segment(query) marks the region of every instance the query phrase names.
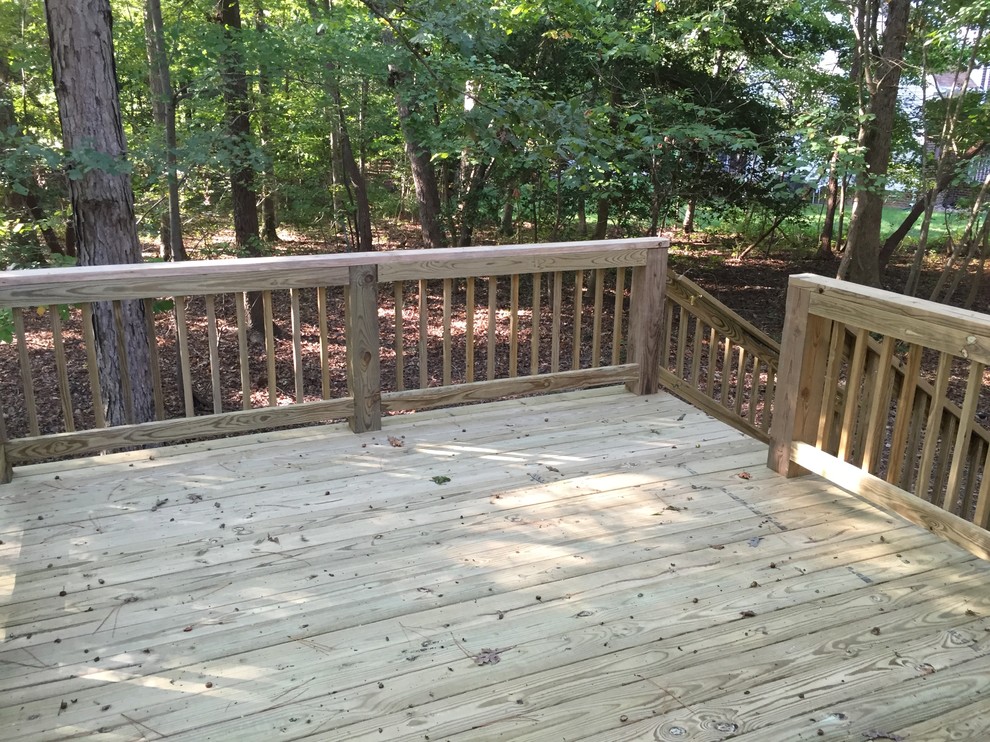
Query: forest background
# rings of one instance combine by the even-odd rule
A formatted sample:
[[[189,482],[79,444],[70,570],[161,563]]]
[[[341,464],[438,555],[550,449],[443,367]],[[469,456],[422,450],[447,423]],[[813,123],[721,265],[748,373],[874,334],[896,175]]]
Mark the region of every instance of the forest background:
[[[52,72],[52,46],[80,29],[54,28],[39,0],[0,0],[0,268],[74,265],[79,241],[72,217],[72,187],[96,171],[130,177],[145,259],[181,259],[673,234],[676,247],[706,264],[774,251],[787,262],[816,259],[818,271],[977,309],[990,239],[986,33],[990,2],[779,0],[567,0],[541,1],[231,0],[112,0],[113,58],[127,155],[109,154],[88,141],[66,142]],[[99,17],[106,2],[78,0],[84,11]]]

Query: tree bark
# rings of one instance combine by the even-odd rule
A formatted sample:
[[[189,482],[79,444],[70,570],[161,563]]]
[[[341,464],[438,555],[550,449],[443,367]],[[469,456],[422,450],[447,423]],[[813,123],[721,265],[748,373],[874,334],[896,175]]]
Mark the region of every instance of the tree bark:
[[[225,110],[225,128],[229,141],[230,173],[235,243],[239,253],[250,256],[261,256],[263,252],[259,236],[259,216],[253,170],[248,161],[252,138],[249,114],[248,84],[240,35],[242,27],[239,0],[218,0],[216,8],[216,20],[223,27],[226,43],[220,55],[220,62]],[[251,328],[255,333],[264,332],[265,325],[262,295],[257,291],[246,296]]]
[[[837,163],[839,153],[837,149],[831,158],[827,183],[827,195],[825,213],[819,243],[817,258],[824,259],[834,257],[833,244],[836,213],[839,205],[839,184]]]
[[[838,277],[867,285],[878,286],[880,282],[880,233],[885,194],[885,176],[888,171],[899,81],[908,34],[910,0],[889,0],[883,29],[882,48],[873,64],[864,64],[865,88],[868,93],[868,102],[861,106],[861,122],[858,141],[864,154],[865,168],[857,177],[857,188],[845,251]],[[867,32],[859,36],[860,56],[875,54],[873,40],[878,29],[874,18],[867,26]]]
[[[597,220],[595,230],[591,239],[600,240],[605,239],[607,235],[608,220],[610,211],[610,199],[606,198],[600,198],[597,202]]]
[[[407,156],[410,163],[423,238],[426,248],[447,246],[446,234],[442,224],[442,211],[436,174],[432,162],[431,152],[416,134],[414,116],[413,112],[408,103],[405,93],[401,90],[403,74],[392,68],[389,73],[395,88],[395,100]]]
[[[172,90],[160,0],[146,0],[144,20],[147,53],[149,64],[149,77],[153,115],[157,124],[164,133],[168,210],[167,220],[163,220],[162,241],[164,256],[177,261],[186,260],[182,231],[176,153],[177,141],[174,91]]]
[[[46,6],[53,75],[65,149],[83,159],[87,153],[99,153],[120,167],[90,169],[77,179],[69,179],[74,221],[80,265],[130,264],[142,261],[135,221],[131,180],[126,168],[126,144],[122,127],[113,49],[111,12],[108,0],[46,0]],[[119,336],[111,303],[94,304],[93,318],[99,376],[108,425],[151,421],[154,417],[149,348],[143,301],[123,301],[120,306],[120,325],[124,332]]]
[[[258,72],[258,91],[260,99],[259,110],[261,145],[266,154],[261,199],[261,236],[264,241],[269,243],[278,241],[276,200],[273,190],[275,178],[271,154],[267,149],[273,140],[271,128],[271,75],[267,65],[262,63]],[[255,28],[260,36],[268,31],[263,6],[259,0],[255,0]]]

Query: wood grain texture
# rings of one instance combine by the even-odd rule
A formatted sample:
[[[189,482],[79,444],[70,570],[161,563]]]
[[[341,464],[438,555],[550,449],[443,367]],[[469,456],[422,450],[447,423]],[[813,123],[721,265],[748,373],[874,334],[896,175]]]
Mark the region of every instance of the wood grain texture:
[[[351,429],[357,433],[381,429],[382,402],[380,359],[380,332],[378,314],[378,298],[377,269],[373,266],[355,266],[350,269],[348,320],[347,332],[349,356],[349,377],[351,381],[354,412],[350,420]]]
[[[662,346],[664,331],[663,319],[664,315],[667,265],[665,251],[654,251],[649,254],[646,265],[634,268],[632,279],[632,293],[629,312],[629,360],[639,366],[640,373],[633,391],[638,394],[655,394],[659,388],[662,360],[665,350]]]
[[[916,343],[944,352],[990,365],[990,318],[983,314],[867,287],[807,274],[790,277],[791,284],[805,288],[813,293],[809,309],[813,313],[842,321],[847,325],[891,336],[906,342]]]
[[[986,709],[990,564],[815,477],[785,480],[762,467],[767,448],[667,395],[635,396],[612,387],[385,418],[383,432],[354,436],[339,424],[106,456],[67,466],[47,464],[23,470],[0,503],[0,555],[14,580],[0,615],[6,635],[0,665],[0,713],[8,742],[79,738],[268,741],[275,739],[526,741],[569,739],[622,742],[635,739],[819,739],[861,739],[870,729],[934,739],[964,738]]]
[[[809,444],[793,442],[790,456],[797,465],[832,482],[878,506],[897,514],[945,538],[984,560],[990,560],[990,532],[971,523],[862,470],[854,465],[841,461]]]
[[[16,440],[7,443],[8,459],[13,465],[46,459],[57,456],[71,456],[134,446],[157,445],[183,439],[238,434],[269,428],[343,418],[352,414],[354,407],[352,397],[333,400],[308,402],[279,408],[262,408],[204,416],[113,427]]]

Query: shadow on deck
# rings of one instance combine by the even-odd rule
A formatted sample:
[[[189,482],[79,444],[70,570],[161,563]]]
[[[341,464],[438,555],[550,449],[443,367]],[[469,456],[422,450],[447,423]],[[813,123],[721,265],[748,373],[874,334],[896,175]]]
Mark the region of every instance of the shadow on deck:
[[[990,732],[989,565],[918,527],[897,519],[814,477],[786,480],[765,468],[767,448],[665,393],[641,398],[614,387],[387,418],[384,431],[357,436],[333,425],[23,468],[0,492],[2,629],[0,716],[4,739],[335,740],[613,740],[986,739]]]

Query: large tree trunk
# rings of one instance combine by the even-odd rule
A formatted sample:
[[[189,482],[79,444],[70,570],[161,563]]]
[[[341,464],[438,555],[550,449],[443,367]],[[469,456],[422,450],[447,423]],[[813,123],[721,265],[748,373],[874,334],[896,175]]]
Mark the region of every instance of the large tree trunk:
[[[121,164],[126,160],[126,144],[122,128],[113,51],[111,11],[108,0],[47,0],[46,7],[54,80],[65,149],[73,153],[90,149]],[[150,421],[154,416],[149,349],[143,302],[127,301],[121,303],[122,338],[118,334],[112,304],[95,304],[93,315],[100,383],[108,425]],[[70,181],[74,227],[82,266],[141,262],[141,252],[135,222],[131,178],[121,167],[109,171],[97,167]]]
[[[165,45],[164,32],[160,0],[146,0],[144,20],[153,115],[157,125],[164,131],[168,211],[167,220],[163,220],[162,244],[165,257],[178,261],[186,260],[182,231],[176,154],[177,142],[174,94],[171,85],[170,73]]]
[[[863,64],[864,88],[868,95],[860,106],[861,120],[858,142],[864,154],[865,170],[859,174],[845,252],[838,276],[862,284],[877,286],[880,282],[880,235],[885,193],[885,178],[889,164],[899,81],[907,39],[910,0],[888,0],[880,56],[871,64]],[[860,57],[875,54],[873,36],[878,30],[874,23],[864,23],[866,30],[858,39]],[[866,11],[863,2],[860,14]]]
[[[597,220],[595,229],[591,239],[600,240],[607,238],[608,226],[608,221],[610,210],[610,199],[606,197],[597,199]]]
[[[225,126],[230,148],[230,172],[235,243],[239,253],[251,256],[263,255],[259,234],[259,217],[253,170],[248,163],[247,152],[252,140],[249,112],[248,84],[241,44],[241,17],[239,0],[218,0],[216,8],[217,19],[224,29],[226,40],[220,60],[225,108]],[[263,332],[265,324],[262,297],[257,291],[246,296],[252,330],[256,333]]]
[[[447,245],[445,231],[442,225],[442,210],[437,180],[429,148],[421,142],[416,133],[413,113],[401,88],[403,75],[393,68],[389,72],[395,88],[396,106],[405,145],[405,150],[410,163],[423,238],[426,247],[443,247]]]
[[[268,150],[274,138],[271,129],[271,74],[267,64],[262,63],[258,72],[258,91],[260,99],[260,123],[261,145],[266,152],[261,202],[261,235],[263,240],[270,243],[278,241],[276,200],[273,190],[275,178],[271,154]],[[255,27],[259,35],[266,33],[268,28],[264,16],[264,10],[260,1],[255,0]]]

